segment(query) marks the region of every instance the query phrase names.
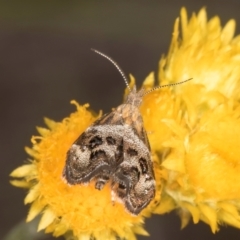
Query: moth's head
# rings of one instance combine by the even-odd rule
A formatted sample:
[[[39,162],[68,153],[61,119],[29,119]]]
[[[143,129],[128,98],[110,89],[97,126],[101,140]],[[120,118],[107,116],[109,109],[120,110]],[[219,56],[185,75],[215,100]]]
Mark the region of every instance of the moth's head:
[[[128,104],[135,105],[133,106],[139,107],[141,105],[142,101],[145,91],[146,90],[142,89],[137,92],[136,87],[136,86],[135,84],[132,90],[131,90],[126,99],[125,103]]]

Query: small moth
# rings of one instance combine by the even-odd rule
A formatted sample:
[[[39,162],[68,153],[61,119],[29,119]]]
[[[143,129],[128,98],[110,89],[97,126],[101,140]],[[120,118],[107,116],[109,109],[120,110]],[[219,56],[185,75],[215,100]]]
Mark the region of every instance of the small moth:
[[[154,90],[162,87],[176,85],[184,82],[156,87],[147,92],[142,89],[138,92],[135,85],[131,90],[124,73],[115,61],[99,51],[92,49],[96,53],[104,57],[114,64],[122,76],[130,92],[125,102],[109,113],[96,120],[93,124],[86,129],[72,145],[67,153],[65,166],[63,172],[63,177],[69,185],[82,184],[86,184],[92,181],[95,181],[95,188],[99,190],[103,189],[106,184],[110,182],[112,199],[120,201],[125,207],[127,211],[134,215],[138,215],[151,201],[155,195],[155,179],[150,146],[144,126],[142,117],[139,108],[142,102],[143,96]]]

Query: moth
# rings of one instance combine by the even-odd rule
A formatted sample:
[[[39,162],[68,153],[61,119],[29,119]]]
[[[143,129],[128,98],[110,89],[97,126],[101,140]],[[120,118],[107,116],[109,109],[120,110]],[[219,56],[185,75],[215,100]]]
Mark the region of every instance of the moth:
[[[135,86],[131,89],[124,73],[115,61],[106,55],[96,50],[92,49],[96,53],[104,57],[114,64],[122,76],[130,92],[126,99],[126,101],[111,112],[103,116],[97,120],[83,132],[70,148],[67,153],[65,165],[63,172],[63,177],[67,183],[71,185],[80,184],[87,184],[94,180],[96,190],[102,190],[106,184],[110,182],[111,192],[111,199],[120,201],[125,207],[127,211],[134,215],[138,215],[151,201],[155,197],[156,186],[152,160],[151,157],[151,150],[147,135],[145,130],[143,120],[139,108],[142,102],[143,96],[156,89],[167,86],[175,85],[180,83],[165,85],[154,88],[147,92],[143,89],[137,91]]]

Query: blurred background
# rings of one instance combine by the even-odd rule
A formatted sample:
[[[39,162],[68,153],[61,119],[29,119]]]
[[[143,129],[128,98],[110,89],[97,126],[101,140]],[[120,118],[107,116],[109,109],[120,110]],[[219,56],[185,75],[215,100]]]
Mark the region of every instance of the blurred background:
[[[74,99],[81,103],[91,103],[91,108],[98,112],[101,108],[105,113],[121,103],[125,86],[121,77],[112,64],[91,51],[90,48],[95,48],[107,54],[117,61],[126,74],[132,73],[136,77],[139,87],[145,77],[152,71],[157,72],[160,56],[168,51],[174,22],[182,6],[186,7],[190,16],[193,11],[198,12],[202,6],[206,6],[209,18],[219,14],[223,25],[231,18],[237,19],[237,35],[240,31],[240,0],[223,0],[159,0],[83,1],[66,1],[60,0],[44,1],[0,1],[0,110],[1,114],[0,123],[0,150],[1,154],[0,167],[0,240],[4,237],[11,229],[26,217],[29,206],[24,206],[23,201],[26,191],[13,187],[9,183],[9,173],[18,166],[22,165],[28,157],[24,150],[24,146],[31,146],[30,137],[36,133],[35,126],[43,126],[43,116],[59,121],[75,110],[75,106],[70,105],[70,100]],[[240,230],[230,227],[221,227],[220,231],[214,236],[211,232],[210,227],[202,223],[195,225],[191,223],[184,229],[180,231],[180,220],[175,212],[161,216],[154,216],[146,221],[147,229],[150,233],[150,238],[139,237],[140,240],[163,240],[240,239]],[[49,235],[46,239],[54,239]],[[36,227],[33,223],[33,233]]]

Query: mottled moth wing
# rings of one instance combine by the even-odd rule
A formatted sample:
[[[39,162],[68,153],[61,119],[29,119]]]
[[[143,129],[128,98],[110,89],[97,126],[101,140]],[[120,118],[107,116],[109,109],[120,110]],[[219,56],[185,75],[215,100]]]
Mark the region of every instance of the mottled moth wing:
[[[146,207],[155,196],[155,179],[153,170],[153,166],[148,138],[143,125],[143,120],[138,108],[130,104],[122,104],[115,110],[121,116],[124,123],[121,130],[123,133],[123,160],[117,167],[116,171],[112,175],[112,187],[113,195],[123,203],[128,211],[136,215],[140,213],[142,209]]]
[[[109,179],[111,174],[115,169],[117,164],[123,160],[122,139],[114,138],[114,139],[103,131],[98,129],[98,122],[102,121],[106,118],[110,117],[111,119],[114,112],[105,115],[99,119],[90,126],[86,131],[82,133],[78,139],[72,145],[67,153],[66,163],[63,172],[63,176],[69,184],[76,184],[89,183],[93,178],[96,182],[96,188],[101,189]]]

